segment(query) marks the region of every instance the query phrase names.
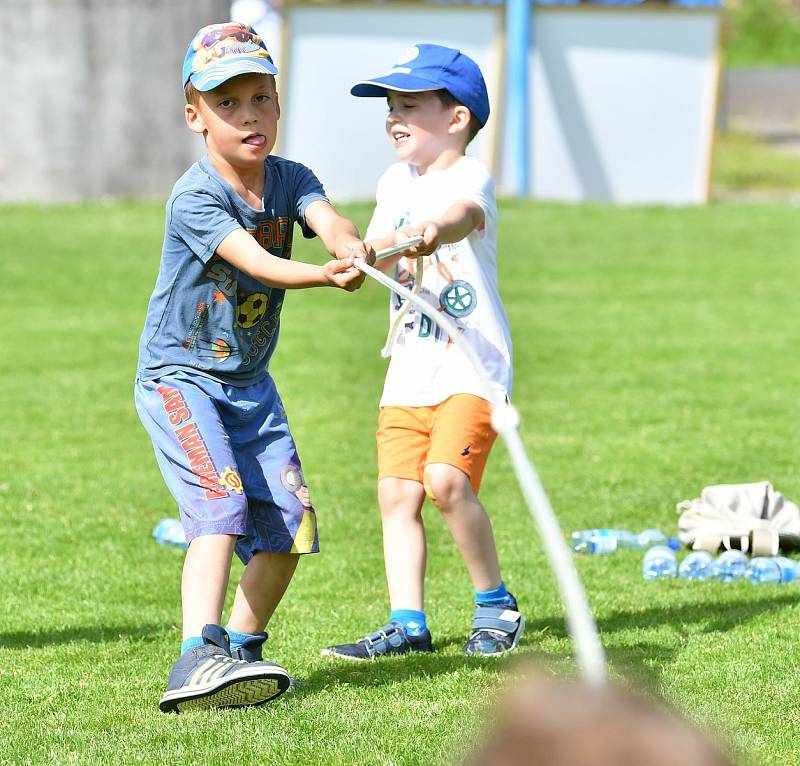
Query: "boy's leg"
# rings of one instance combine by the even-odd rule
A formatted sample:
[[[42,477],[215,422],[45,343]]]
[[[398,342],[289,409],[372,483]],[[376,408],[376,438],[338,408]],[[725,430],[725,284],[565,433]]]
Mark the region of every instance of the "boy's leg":
[[[496,589],[501,583],[501,577],[492,525],[488,515],[472,489],[469,477],[459,469],[443,462],[425,466],[425,486],[431,500],[441,512],[460,551],[476,592]]]
[[[387,654],[400,654],[412,651],[432,652],[432,643],[423,609],[424,597],[424,582],[427,553],[421,510],[425,495],[422,483],[422,468],[429,440],[428,408],[387,407],[381,410],[377,437],[379,469],[378,496],[382,522],[385,565],[391,608],[388,624],[355,643],[327,647],[322,653],[351,659],[368,659]]]
[[[299,555],[260,551],[255,554],[247,564],[237,589],[229,622],[230,628],[242,634],[256,634],[264,631],[275,610],[283,597],[298,564]]]
[[[403,654],[411,651],[432,652],[432,643],[423,611],[424,595],[424,581],[427,553],[421,509],[424,498],[424,489],[418,481],[387,477],[379,480],[378,493],[382,520],[385,567],[390,598],[391,612],[387,625],[354,643],[332,646],[323,650],[322,654],[357,660],[365,660],[388,654]]]
[[[463,650],[469,654],[496,655],[515,647],[524,629],[524,619],[517,609],[516,599],[507,591],[502,580],[491,522],[477,495],[484,468],[496,436],[491,426],[491,411],[488,402],[472,395],[457,395],[443,402],[436,410],[427,465],[424,470],[425,489],[434,504],[440,509],[461,553],[473,584],[476,606],[471,635]]]
[[[297,566],[300,555],[319,551],[316,516],[282,402],[271,377],[260,383],[237,389],[230,394],[230,409],[223,409],[223,419],[230,422],[231,444],[241,471],[244,492],[248,501],[248,534],[238,539],[235,551],[246,567],[237,588],[229,624],[233,656],[249,661],[260,660],[266,636],[265,628],[285,593]]]
[[[182,579],[182,597],[185,622],[182,655],[174,665],[160,706],[165,712],[198,707],[222,707],[260,704],[285,691],[289,684],[289,677],[285,670],[271,663],[260,663],[246,669],[231,658],[227,634],[218,624],[230,570],[231,554],[236,538],[248,531],[247,505],[226,429],[221,420],[218,407],[226,395],[221,384],[210,379],[176,373],[154,381],[136,381],[136,405],[143,423],[151,437],[162,474],[180,509],[182,522],[190,543]]]
[[[424,597],[424,581],[427,557],[427,548],[421,510],[425,495],[423,486],[417,481],[388,477],[380,480],[378,484],[378,495],[382,525],[384,560],[391,610],[405,609],[423,611]]]
[[[219,624],[221,618],[228,582],[232,556],[236,537],[228,535],[208,535],[195,538],[187,551],[184,563],[182,579],[183,635],[184,641],[201,636],[203,627],[208,624]]]

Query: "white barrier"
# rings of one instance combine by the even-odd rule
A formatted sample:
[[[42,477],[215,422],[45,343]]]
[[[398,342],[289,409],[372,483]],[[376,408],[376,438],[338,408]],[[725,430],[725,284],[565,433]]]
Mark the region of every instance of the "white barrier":
[[[572,201],[597,200],[624,203],[700,203],[708,200],[720,65],[718,56],[719,14],[716,9],[682,9],[663,7],[608,8],[582,5],[577,8],[543,8],[535,12],[529,61],[531,92],[529,157],[530,192],[534,197]],[[500,177],[510,172],[507,156]]]
[[[534,8],[528,59],[529,104],[528,196],[569,201],[593,200],[626,203],[696,204],[708,200],[720,65],[719,54],[720,11],[715,8],[679,8],[667,6],[608,7],[584,4]],[[284,110],[278,152],[312,166],[334,199],[373,199],[375,182],[394,157],[382,128],[385,106],[380,99],[356,99],[348,94],[353,82],[386,72],[405,49],[417,42],[432,42],[459,48],[476,60],[486,76],[492,110],[491,120],[468,150],[491,168],[501,194],[514,192],[515,158],[507,148],[504,7],[496,5],[434,5],[411,2],[329,4],[292,0],[286,5],[281,87]]]
[[[395,157],[384,130],[387,105],[381,98],[354,98],[349,91],[355,82],[387,72],[399,56],[415,42],[428,42],[459,48],[479,64],[484,74],[492,105],[496,110],[501,100],[502,70],[502,14],[497,7],[470,6],[457,8],[393,2],[388,4],[350,3],[336,6],[293,3],[285,8],[285,28],[279,85],[283,110],[277,153],[310,166],[324,183],[327,192],[335,199],[373,199],[378,178]],[[494,129],[500,124],[495,117],[470,146],[470,152],[490,167],[496,166]]]

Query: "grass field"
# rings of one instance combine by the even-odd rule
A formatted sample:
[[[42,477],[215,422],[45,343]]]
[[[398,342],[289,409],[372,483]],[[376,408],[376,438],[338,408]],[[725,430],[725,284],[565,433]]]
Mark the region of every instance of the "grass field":
[[[732,67],[783,67],[800,65],[800,4],[795,0],[729,0],[725,4],[725,23],[724,32],[726,62]]]
[[[755,196],[762,195],[781,195],[794,198],[800,195],[800,153],[782,150],[762,139],[742,133],[730,132],[717,134],[714,149],[713,187],[715,195],[720,196],[733,193]]]
[[[138,337],[157,268],[162,229],[160,205],[119,205],[0,208],[6,297],[0,304],[0,323],[6,328],[0,430],[4,468],[0,483],[0,764],[449,764],[465,750],[509,662],[466,659],[459,653],[471,618],[469,583],[443,524],[432,507],[425,510],[431,545],[428,606],[436,654],[354,667],[318,657],[321,646],[361,635],[384,621],[386,605],[376,504],[373,432],[384,363],[378,354],[386,330],[385,290],[371,283],[354,296],[330,290],[298,292],[288,297],[273,372],[283,395],[319,514],[323,554],[305,559],[272,625],[268,653],[307,684],[262,709],[163,716],[156,706],[179,645],[179,552],[156,545],[149,536],[156,521],[175,512],[131,402]],[[689,210],[505,203],[501,215],[501,283],[513,329],[516,359],[515,401],[523,416],[522,433],[566,531],[589,526],[676,527],[675,504],[711,483],[769,480],[791,499],[800,500],[798,457],[800,213],[795,206],[719,205]],[[798,764],[800,591],[797,587],[643,582],[636,553],[577,559],[615,677],[661,696],[765,765]],[[558,595],[501,444],[489,463],[482,496],[493,517],[506,579],[524,607],[529,626],[519,653],[563,674],[575,670]],[[298,241],[296,257],[322,260],[321,246]],[[363,225],[368,207],[346,208]]]

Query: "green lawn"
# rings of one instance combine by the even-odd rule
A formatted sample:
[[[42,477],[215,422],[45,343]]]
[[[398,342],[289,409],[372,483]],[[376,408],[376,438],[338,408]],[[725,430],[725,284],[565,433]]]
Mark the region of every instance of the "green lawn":
[[[726,0],[724,34],[726,62],[734,67],[800,67],[800,7],[797,0]]]
[[[284,398],[319,514],[323,554],[305,559],[271,627],[269,653],[307,684],[260,709],[164,716],[156,706],[178,646],[180,552],[155,545],[149,534],[157,520],[175,511],[131,402],[138,337],[157,268],[163,222],[160,205],[0,207],[5,294],[0,313],[7,340],[2,369],[0,440],[5,466],[0,482],[0,764],[449,764],[467,745],[508,663],[468,660],[459,654],[471,617],[469,582],[435,508],[426,509],[431,546],[428,604],[436,654],[365,665],[343,665],[318,656],[321,646],[361,635],[384,621],[386,612],[375,482],[373,433],[384,364],[378,353],[386,329],[386,290],[372,283],[354,295],[323,289],[289,295],[273,372]],[[798,448],[800,212],[793,206],[721,205],[691,209],[623,208],[505,203],[501,215],[501,284],[511,319],[516,355],[515,401],[523,417],[521,429],[565,531],[594,525],[675,528],[674,504],[710,484],[768,479],[791,499],[799,500]],[[660,695],[764,764],[798,764],[800,588],[642,581],[637,553],[576,560],[597,618],[614,676]],[[501,444],[488,466],[482,497],[493,517],[506,579],[524,607],[529,626],[520,651],[559,673],[575,670],[559,597]],[[297,257],[323,259],[319,244],[298,242]],[[369,208],[358,205],[347,209],[363,225]]]
[[[742,133],[731,132],[719,134],[716,138],[714,150],[713,187],[717,196],[732,192],[747,195],[783,195],[800,196],[800,152],[783,150],[762,139]]]

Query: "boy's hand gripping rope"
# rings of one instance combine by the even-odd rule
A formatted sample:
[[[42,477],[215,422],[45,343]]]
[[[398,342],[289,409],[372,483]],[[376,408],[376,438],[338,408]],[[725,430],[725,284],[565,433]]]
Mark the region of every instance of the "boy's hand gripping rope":
[[[447,333],[451,339],[466,355],[478,374],[492,407],[492,426],[504,440],[529,510],[539,531],[565,606],[568,629],[572,639],[578,664],[585,680],[596,685],[602,685],[606,679],[605,655],[594,619],[562,532],[534,466],[526,452],[518,432],[519,416],[515,408],[495,392],[481,361],[450,319],[412,292],[361,260],[356,260],[357,268],[406,300],[406,307],[414,305]],[[398,252],[398,245],[376,254],[376,260]],[[422,283],[422,264],[418,258],[416,287]],[[391,330],[385,349],[390,349],[397,326],[397,321]],[[419,242],[404,243],[407,250]]]

